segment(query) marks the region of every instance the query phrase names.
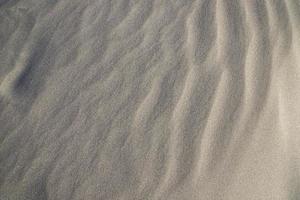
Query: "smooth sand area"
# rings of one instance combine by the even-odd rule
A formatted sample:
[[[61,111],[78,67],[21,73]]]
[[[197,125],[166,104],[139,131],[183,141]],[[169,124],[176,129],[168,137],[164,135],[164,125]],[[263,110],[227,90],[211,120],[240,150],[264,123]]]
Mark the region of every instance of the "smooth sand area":
[[[300,0],[0,0],[0,200],[300,200]]]

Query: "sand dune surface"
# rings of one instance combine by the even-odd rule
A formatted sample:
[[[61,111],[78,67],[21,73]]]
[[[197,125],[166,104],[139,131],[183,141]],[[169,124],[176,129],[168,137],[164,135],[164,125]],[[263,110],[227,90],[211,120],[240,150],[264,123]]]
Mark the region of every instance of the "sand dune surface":
[[[7,200],[242,200],[298,200],[300,196],[300,0],[58,0],[0,0],[0,200]]]

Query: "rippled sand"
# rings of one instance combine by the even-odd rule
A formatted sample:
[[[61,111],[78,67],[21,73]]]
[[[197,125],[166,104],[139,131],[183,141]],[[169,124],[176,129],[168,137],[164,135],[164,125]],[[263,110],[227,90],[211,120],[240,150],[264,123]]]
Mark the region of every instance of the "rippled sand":
[[[260,200],[298,200],[300,196],[300,0],[295,0],[0,0],[0,200]]]

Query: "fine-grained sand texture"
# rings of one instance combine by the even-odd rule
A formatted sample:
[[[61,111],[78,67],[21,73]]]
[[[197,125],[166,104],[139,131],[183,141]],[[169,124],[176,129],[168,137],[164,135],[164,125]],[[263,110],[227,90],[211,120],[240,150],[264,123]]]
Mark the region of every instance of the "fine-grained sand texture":
[[[0,200],[300,200],[300,0],[0,0]]]

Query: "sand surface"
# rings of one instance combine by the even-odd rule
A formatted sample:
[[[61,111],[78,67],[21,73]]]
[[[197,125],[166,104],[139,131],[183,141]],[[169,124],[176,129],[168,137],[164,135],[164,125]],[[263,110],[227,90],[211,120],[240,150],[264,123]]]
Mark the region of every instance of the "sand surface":
[[[0,200],[300,200],[300,0],[0,0]]]

